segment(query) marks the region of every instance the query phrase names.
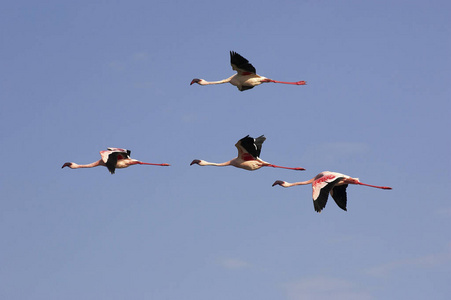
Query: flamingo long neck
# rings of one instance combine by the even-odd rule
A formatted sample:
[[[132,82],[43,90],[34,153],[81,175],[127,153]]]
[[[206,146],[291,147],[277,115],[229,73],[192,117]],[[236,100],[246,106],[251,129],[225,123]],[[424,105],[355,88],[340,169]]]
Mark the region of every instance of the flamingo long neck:
[[[203,160],[200,164],[199,162],[200,165],[205,166],[227,166],[231,165],[231,161],[229,161],[221,163],[216,163],[204,161]]]
[[[74,163],[73,162],[70,166],[70,168],[74,169],[83,168],[91,168],[99,166],[105,166],[105,163],[101,160],[88,164],[81,165]]]
[[[221,84],[230,82],[233,76],[229,77],[229,78],[217,81],[209,81],[203,80],[199,82],[199,84],[204,85],[210,85]]]
[[[287,187],[295,186],[300,185],[307,185],[312,183],[315,179],[316,178],[313,178],[307,181],[298,182],[292,183],[287,183],[286,186]]]

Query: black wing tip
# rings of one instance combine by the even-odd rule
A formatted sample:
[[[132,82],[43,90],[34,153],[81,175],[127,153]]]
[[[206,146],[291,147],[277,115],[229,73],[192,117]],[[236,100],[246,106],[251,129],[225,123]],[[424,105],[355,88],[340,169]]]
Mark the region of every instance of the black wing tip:
[[[107,165],[108,170],[111,174],[115,174],[115,167],[114,167]]]
[[[326,207],[329,195],[329,192],[331,188],[327,188],[331,185],[329,185],[320,190],[320,192],[317,198],[315,199],[313,199],[314,207],[314,208],[316,212],[320,212]]]
[[[242,138],[243,139],[250,138],[254,140],[256,140],[261,139],[266,140],[266,137],[263,135],[261,135],[256,138],[251,137],[249,134]]]
[[[342,210],[347,211],[347,207],[346,206],[338,205],[338,204],[337,202],[337,206],[342,209]]]
[[[256,159],[260,156],[261,146],[264,141],[265,138],[261,136],[256,139],[248,135],[238,141],[240,144],[242,148],[243,148],[251,155]]]
[[[246,59],[244,57],[235,51],[230,51],[230,53],[231,57],[235,57],[234,56],[243,58]]]
[[[335,186],[333,187],[331,191],[332,193],[332,197],[336,203],[338,207],[340,207],[342,210],[347,211],[347,194],[346,190],[348,186],[348,184],[343,184],[345,185]]]
[[[256,70],[254,66],[250,63],[249,63],[248,59],[245,58],[241,55],[236,52],[232,51],[230,51],[231,64],[242,70],[246,72],[250,72],[251,73],[256,74]]]
[[[248,140],[249,142],[252,141],[254,143],[263,143],[266,139],[267,138],[263,135],[259,136],[260,137],[255,138],[249,135],[247,135],[241,139],[239,140],[242,141]]]
[[[325,207],[325,203],[324,206],[321,205],[315,201],[313,202],[314,204],[314,209],[317,213],[321,213],[321,212]]]
[[[231,62],[237,65],[237,66],[240,65],[244,64],[249,63],[249,61],[241,55],[238,53],[234,51],[230,51],[230,54]]]
[[[254,139],[257,141],[261,141],[263,143],[266,139],[267,138],[263,135],[260,136]]]

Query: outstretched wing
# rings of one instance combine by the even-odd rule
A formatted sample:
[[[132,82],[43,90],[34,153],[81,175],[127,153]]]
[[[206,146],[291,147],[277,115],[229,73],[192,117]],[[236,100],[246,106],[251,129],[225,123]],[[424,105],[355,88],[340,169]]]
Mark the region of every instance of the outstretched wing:
[[[346,211],[347,211],[347,207],[346,209],[347,203],[347,196],[346,189],[348,186],[348,184],[344,184],[342,185],[334,186],[330,192],[330,193],[332,197],[335,201],[338,206],[342,209]]]
[[[237,142],[235,146],[237,147],[238,151],[238,157],[242,158],[244,160],[254,160],[258,158],[259,158],[261,151],[262,145],[266,138],[262,135],[255,139],[247,135],[247,136],[241,139]]]
[[[232,69],[237,71],[240,75],[245,75],[256,74],[256,70],[253,66],[247,59],[243,57],[239,54],[233,51],[230,51],[231,63]]]
[[[327,204],[328,197],[330,192],[338,182],[344,178],[334,173],[330,172],[323,172],[318,175],[315,179],[312,184],[313,194],[312,194],[315,212],[321,212]]]

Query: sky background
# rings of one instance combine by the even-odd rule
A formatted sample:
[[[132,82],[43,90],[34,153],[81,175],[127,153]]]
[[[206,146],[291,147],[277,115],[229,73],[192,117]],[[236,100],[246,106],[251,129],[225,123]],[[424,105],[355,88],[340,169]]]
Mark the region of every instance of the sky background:
[[[271,299],[292,300],[317,299],[448,299],[451,292],[451,250],[450,153],[451,5],[449,1],[260,1],[6,1],[0,11],[0,127],[0,143],[4,153],[0,176],[0,298],[12,300],[146,299],[189,300]],[[357,185],[348,187],[348,212],[342,211],[331,199],[321,214],[314,212],[310,186],[270,187],[275,180],[305,181],[326,170],[343,173],[370,184],[392,186],[391,192]],[[260,158],[273,164],[307,168],[303,172],[268,168],[252,172],[234,168],[188,166],[194,158],[223,163],[237,155],[235,142],[247,135],[266,135]],[[230,84],[211,86],[188,85],[194,77],[217,81],[232,75],[229,53],[232,49],[248,59],[262,76],[284,81],[307,80],[306,87],[267,83],[242,93]],[[90,163],[101,158],[98,152],[108,147],[120,147],[132,150],[132,157],[146,162],[171,163],[171,167],[133,166],[110,175],[106,168],[73,170],[60,168],[65,162]]]

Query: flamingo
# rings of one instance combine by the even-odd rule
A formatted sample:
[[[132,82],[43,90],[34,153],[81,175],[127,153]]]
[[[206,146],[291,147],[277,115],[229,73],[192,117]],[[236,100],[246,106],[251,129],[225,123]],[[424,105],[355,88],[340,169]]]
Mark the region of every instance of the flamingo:
[[[263,142],[267,139],[262,135],[255,139],[248,135],[240,140],[235,144],[238,150],[238,156],[232,160],[222,163],[214,163],[196,159],[192,161],[190,165],[197,164],[201,166],[229,166],[229,165],[251,171],[259,169],[262,167],[270,167],[287,169],[296,170],[306,170],[303,168],[293,168],[278,166],[264,161],[259,158]]]
[[[218,81],[212,81],[210,82],[203,79],[194,78],[189,85],[196,83],[200,85],[210,85],[215,84],[230,83],[235,86],[241,91],[251,89],[255,86],[259,85],[262,83],[269,82],[286,84],[299,85],[304,85],[307,83],[305,81],[291,82],[286,82],[273,80],[256,74],[256,69],[250,64],[248,60],[236,52],[230,51],[231,65],[233,70],[237,71],[237,74],[225,79]]]
[[[139,161],[135,159],[131,159],[130,156],[131,151],[126,149],[118,148],[106,148],[109,150],[100,151],[101,159],[92,163],[84,165],[80,165],[72,162],[66,162],[61,168],[68,167],[72,169],[85,168],[90,168],[100,166],[106,166],[112,175],[114,174],[116,168],[126,168],[132,165],[140,164],[141,165],[171,166],[165,163],[161,164],[147,163]]]
[[[371,185],[360,182],[358,178],[353,178],[349,176],[339,173],[327,171],[324,171],[308,181],[291,183],[279,180],[275,181],[272,186],[279,185],[283,187],[291,187],[291,186],[312,184],[314,209],[319,213],[326,205],[328,198],[328,194],[330,193],[332,197],[340,208],[346,211],[347,197],[346,189],[349,184],[354,184],[389,190],[392,189],[391,187]]]

